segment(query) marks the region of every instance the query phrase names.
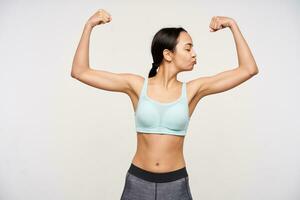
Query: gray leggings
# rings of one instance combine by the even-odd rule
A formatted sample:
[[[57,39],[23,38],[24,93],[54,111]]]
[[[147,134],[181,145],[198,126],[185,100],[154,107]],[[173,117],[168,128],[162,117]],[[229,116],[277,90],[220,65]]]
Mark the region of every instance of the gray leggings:
[[[121,200],[192,200],[192,197],[189,185],[189,178],[185,167],[175,171],[162,173],[158,173],[147,171],[138,167],[131,163],[131,165],[126,175],[124,188],[122,193]]]

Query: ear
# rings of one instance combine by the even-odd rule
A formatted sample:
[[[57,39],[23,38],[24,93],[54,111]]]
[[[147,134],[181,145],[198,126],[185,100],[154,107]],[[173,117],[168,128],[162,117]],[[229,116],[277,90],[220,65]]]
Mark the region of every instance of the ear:
[[[172,61],[173,57],[173,52],[167,49],[164,49],[163,51],[163,55],[165,59],[166,60],[170,62]]]

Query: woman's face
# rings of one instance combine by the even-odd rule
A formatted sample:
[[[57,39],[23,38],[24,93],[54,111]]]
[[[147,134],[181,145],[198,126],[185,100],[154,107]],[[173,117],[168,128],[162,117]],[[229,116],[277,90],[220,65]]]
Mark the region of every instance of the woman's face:
[[[192,39],[188,33],[183,31],[179,34],[178,41],[178,42],[176,46],[176,49],[174,53],[173,61],[176,66],[182,71],[191,71],[196,63],[196,54],[193,48],[193,44]]]

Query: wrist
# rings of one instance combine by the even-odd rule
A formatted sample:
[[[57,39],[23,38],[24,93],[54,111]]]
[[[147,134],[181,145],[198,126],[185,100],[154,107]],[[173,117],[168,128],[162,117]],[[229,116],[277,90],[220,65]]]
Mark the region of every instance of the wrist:
[[[84,26],[85,28],[92,29],[93,27],[88,21]]]
[[[229,27],[232,28],[236,27],[237,25],[237,23],[233,20],[232,19],[229,23]]]

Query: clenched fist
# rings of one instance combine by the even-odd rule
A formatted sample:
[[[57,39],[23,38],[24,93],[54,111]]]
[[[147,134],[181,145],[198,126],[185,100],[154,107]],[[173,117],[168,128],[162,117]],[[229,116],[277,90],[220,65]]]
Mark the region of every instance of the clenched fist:
[[[91,25],[93,27],[97,25],[104,24],[110,22],[112,19],[111,15],[106,11],[102,9],[100,9],[88,19],[87,24]]]
[[[232,18],[221,16],[215,16],[213,17],[212,17],[209,27],[210,28],[210,32],[214,32],[227,27],[231,27],[235,22]]]

